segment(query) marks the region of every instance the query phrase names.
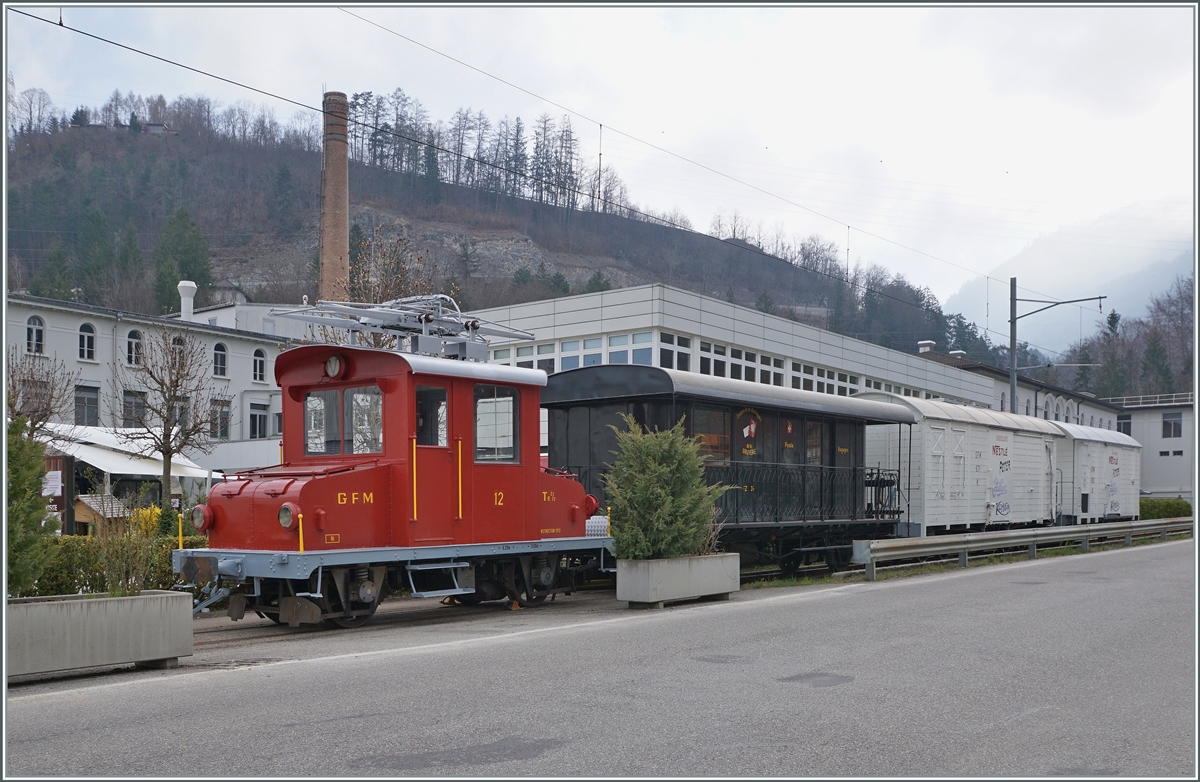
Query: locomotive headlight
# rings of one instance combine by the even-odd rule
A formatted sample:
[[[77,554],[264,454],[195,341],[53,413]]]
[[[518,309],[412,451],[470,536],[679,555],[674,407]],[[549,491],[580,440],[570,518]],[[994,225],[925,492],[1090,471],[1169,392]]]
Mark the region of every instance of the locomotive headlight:
[[[191,513],[191,522],[196,530],[200,532],[205,532],[212,526],[213,518],[213,513],[211,508],[204,504],[193,506]]]
[[[289,502],[283,504],[280,508],[278,514],[278,520],[281,526],[285,529],[292,529],[296,524],[300,511],[295,504]]]
[[[339,356],[335,355],[329,357],[325,363],[325,367],[326,375],[332,378],[338,378],[341,373],[341,360]]]

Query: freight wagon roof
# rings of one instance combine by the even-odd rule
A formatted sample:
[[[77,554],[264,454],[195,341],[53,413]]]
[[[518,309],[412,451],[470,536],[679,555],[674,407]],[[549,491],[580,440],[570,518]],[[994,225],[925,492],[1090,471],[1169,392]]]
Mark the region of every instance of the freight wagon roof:
[[[1064,433],[1051,422],[1031,416],[1025,416],[933,400],[918,399],[914,397],[904,397],[884,392],[873,391],[860,394],[859,398],[865,397],[869,399],[908,408],[917,414],[918,420],[926,418],[946,421],[977,424],[992,427],[1038,434],[1047,434],[1061,437]]]
[[[1115,445],[1138,448],[1143,447],[1140,443],[1130,436],[1120,432],[1112,430],[1072,424],[1061,422],[1051,422],[1056,426],[1064,431],[1073,439],[1087,441],[1102,442]]]
[[[853,418],[870,423],[914,423],[916,419],[912,412],[899,406],[863,399],[859,396],[845,397],[647,366],[610,364],[566,370],[550,376],[542,396],[542,405],[548,407],[631,398],[680,395],[720,403],[746,404]]]

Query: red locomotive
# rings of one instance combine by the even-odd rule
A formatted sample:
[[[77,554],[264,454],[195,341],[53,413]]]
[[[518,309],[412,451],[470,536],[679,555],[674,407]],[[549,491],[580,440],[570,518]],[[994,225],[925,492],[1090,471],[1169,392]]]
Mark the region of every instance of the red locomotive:
[[[508,597],[524,606],[540,603],[554,590],[566,568],[596,568],[610,542],[602,524],[587,524],[598,503],[573,476],[540,465],[539,391],[546,383],[545,372],[465,360],[467,344],[478,358],[480,325],[457,318],[442,326],[443,331],[468,330],[468,340],[449,338],[426,325],[407,342],[427,354],[334,345],[310,345],[283,352],[276,361],[275,376],[283,392],[283,464],[231,475],[211,488],[207,504],[192,509],[192,524],[208,535],[210,548],[175,552],[174,567],[188,581],[209,583],[207,604],[229,595],[229,616],[239,620],[248,609],[291,626],[325,620],[346,628],[363,622],[373,614],[385,589],[409,589],[415,597],[453,596],[466,604]]]

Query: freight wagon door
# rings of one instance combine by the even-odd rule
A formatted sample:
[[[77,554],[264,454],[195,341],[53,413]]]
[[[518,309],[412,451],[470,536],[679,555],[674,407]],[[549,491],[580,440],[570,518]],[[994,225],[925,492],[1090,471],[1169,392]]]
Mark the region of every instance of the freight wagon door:
[[[413,445],[416,467],[412,490],[415,494],[416,521],[412,539],[416,545],[439,545],[453,542],[453,523],[457,513],[457,482],[452,447],[449,389],[443,385],[418,384],[415,393],[415,440]]]

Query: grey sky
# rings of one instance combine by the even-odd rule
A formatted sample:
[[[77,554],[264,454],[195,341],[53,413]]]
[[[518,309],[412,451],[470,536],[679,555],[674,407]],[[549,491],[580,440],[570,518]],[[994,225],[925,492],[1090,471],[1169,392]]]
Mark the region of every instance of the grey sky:
[[[703,231],[718,210],[762,221],[765,233],[821,234],[845,248],[849,223],[851,260],[881,264],[934,291],[943,302],[971,278],[998,267],[1038,238],[1141,202],[1152,206],[1107,227],[1092,227],[1086,241],[1180,253],[1194,238],[1195,9],[1180,7],[943,8],[534,8],[363,7],[353,11],[605,124],[604,161],[618,169],[636,203],[661,212],[678,207]],[[388,92],[399,86],[425,105],[434,119],[447,119],[459,106],[531,120],[556,108],[329,7],[64,7],[65,23],[316,106],[322,89]],[[202,92],[227,104],[262,97],[6,12],[7,64],[19,89],[42,86],[62,109],[102,103],[114,88],[168,97]],[[780,196],[766,195],[663,154],[613,131],[618,129]],[[584,156],[593,162],[598,151],[597,124],[575,116]],[[58,7],[16,6],[57,21]],[[275,103],[278,119],[286,122],[295,108]]]

